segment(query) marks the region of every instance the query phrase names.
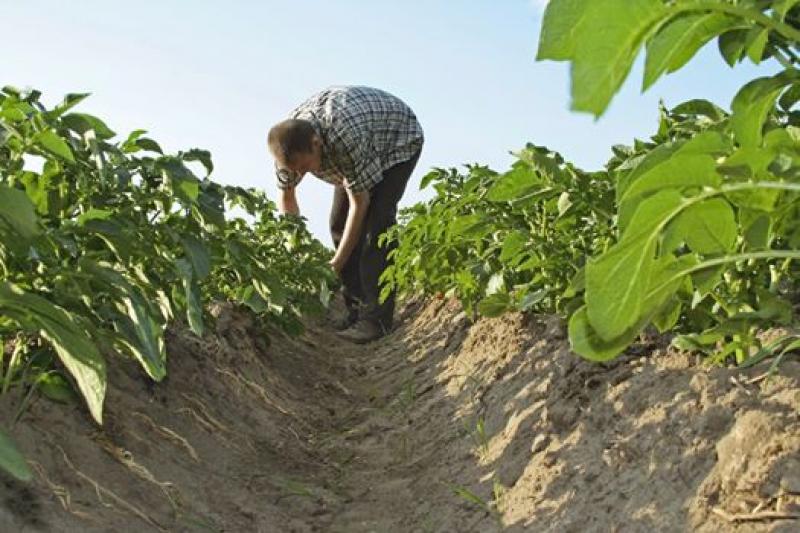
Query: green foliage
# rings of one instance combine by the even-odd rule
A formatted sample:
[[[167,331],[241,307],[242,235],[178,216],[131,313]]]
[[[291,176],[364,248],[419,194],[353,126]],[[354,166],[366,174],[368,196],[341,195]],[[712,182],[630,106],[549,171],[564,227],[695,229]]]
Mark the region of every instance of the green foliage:
[[[528,145],[508,172],[500,174],[481,166],[469,166],[466,173],[438,168],[424,178],[423,185],[432,184],[437,194],[431,201],[405,210],[400,217],[405,223],[391,230],[383,239],[398,247],[390,253],[394,262],[383,275],[385,293],[394,288],[405,294],[417,291],[438,292],[458,297],[469,312],[476,310],[484,316],[496,316],[510,309],[548,311],[561,310],[565,302],[563,295],[574,276],[582,269],[586,256],[603,250],[612,239],[609,221],[613,207],[613,185],[606,173],[586,173],[567,163],[558,154],[534,145]]]
[[[652,85],[661,75],[682,68],[704,44],[718,37],[721,55],[732,65],[746,57],[757,63],[773,56],[785,67],[778,75],[756,79],[744,86],[733,99],[730,116],[709,102],[686,102],[671,112],[663,111],[658,134],[648,142],[637,141],[633,148],[618,149],[608,166],[616,181],[617,243],[590,260],[586,268],[585,303],[570,319],[570,337],[575,351],[592,360],[609,360],[625,349],[649,323],[661,331],[678,330],[677,345],[711,354],[719,361],[733,355],[740,363],[761,346],[756,332],[761,328],[795,321],[790,300],[796,292],[794,259],[800,258],[797,215],[800,132],[794,111],[800,78],[796,69],[800,14],[797,1],[718,1],[638,2],[632,10],[630,2],[554,0],[548,5],[538,58],[571,61],[573,108],[601,115],[623,81],[641,47],[646,45],[644,89]],[[593,78],[580,74],[595,71]]]
[[[259,191],[221,185],[195,175],[191,164],[199,164],[207,175],[214,169],[209,152],[196,149],[169,155],[141,129],[114,143],[115,134],[99,117],[70,111],[87,95],[69,95],[50,111],[40,102],[38,92],[24,93],[8,86],[0,94],[0,341],[14,338],[14,354],[5,371],[4,392],[12,384],[41,387],[41,391],[64,398],[54,379],[37,380],[24,374],[41,350],[53,352],[84,398],[94,419],[101,423],[106,384],[106,359],[114,355],[134,358],[154,381],[164,379],[167,367],[164,335],[169,322],[185,322],[195,334],[202,335],[209,318],[204,303],[226,298],[247,307],[266,320],[292,333],[301,330],[300,313],[317,310],[335,278],[327,264],[328,252],[309,235],[300,219],[277,217],[273,204]],[[42,377],[50,375],[52,364],[35,366]]]
[[[800,154],[798,142],[788,140],[798,134],[792,115],[773,108],[763,120],[768,124],[763,142],[754,147],[744,143],[752,137],[753,125],[741,131],[731,117],[718,113],[710,104],[691,103],[663,113],[659,133],[648,143],[641,142],[608,164],[617,178],[619,241],[602,254],[590,260],[586,270],[585,306],[570,320],[570,337],[575,351],[592,360],[608,360],[624,350],[649,323],[663,331],[678,331],[678,346],[706,352],[721,360],[733,355],[740,363],[761,346],[756,331],[771,325],[786,325],[794,320],[790,299],[796,294],[796,271],[791,260],[800,257],[797,241],[800,184],[796,179],[796,163]]]
[[[546,8],[537,58],[571,62],[573,109],[601,115],[630,72],[631,66],[642,48],[646,48],[646,62],[643,87],[648,89],[661,75],[681,69],[702,46],[718,37],[721,54],[732,65],[747,57],[756,64],[772,56],[783,62],[796,61],[797,44],[800,40],[800,10],[793,0],[762,1],[742,0],[728,1],[716,0],[551,0]]]
[[[716,38],[723,58],[733,65],[746,57],[757,63],[772,57],[785,67],[779,74],[751,81],[735,95],[730,114],[710,102],[691,99],[670,111],[662,107],[658,130],[650,140],[636,140],[632,146],[615,146],[605,171],[591,174],[580,171],[541,147],[529,148],[509,172],[499,175],[481,167],[470,167],[467,175],[439,170],[426,177],[423,184],[435,183],[437,197],[406,212],[403,226],[392,231],[389,238],[397,242],[396,266],[385,274],[386,287],[452,294],[485,316],[495,316],[509,310],[556,311],[569,317],[569,335],[574,351],[589,359],[602,362],[616,357],[651,325],[661,332],[674,332],[677,346],[706,353],[719,362],[732,358],[740,363],[763,350],[758,332],[765,327],[795,324],[794,306],[798,292],[796,259],[800,258],[800,119],[795,108],[800,96],[798,54],[800,3],[794,0],[764,1],[552,0],[545,11],[538,58],[571,62],[573,108],[601,115],[622,83],[641,48],[646,48],[644,88],[686,64],[701,47]],[[788,342],[784,350],[794,350],[797,344]]]

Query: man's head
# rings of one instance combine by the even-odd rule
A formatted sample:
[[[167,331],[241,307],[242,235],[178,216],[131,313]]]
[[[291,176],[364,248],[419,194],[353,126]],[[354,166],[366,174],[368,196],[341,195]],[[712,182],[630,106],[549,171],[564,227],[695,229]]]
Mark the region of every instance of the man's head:
[[[308,172],[318,171],[321,165],[322,141],[309,121],[298,119],[289,119],[281,122],[272,127],[268,134],[268,147],[277,164],[278,169],[303,175]]]

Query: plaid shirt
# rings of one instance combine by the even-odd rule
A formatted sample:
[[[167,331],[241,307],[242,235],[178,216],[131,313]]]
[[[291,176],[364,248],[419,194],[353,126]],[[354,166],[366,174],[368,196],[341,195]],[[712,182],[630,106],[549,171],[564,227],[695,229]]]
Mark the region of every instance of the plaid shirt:
[[[322,140],[321,168],[315,175],[326,182],[345,187],[354,192],[369,191],[382,180],[384,171],[411,158],[421,150],[424,139],[423,131],[412,110],[399,99],[381,90],[359,86],[331,87],[313,96],[294,110],[289,118],[309,120]],[[303,176],[276,171],[279,189],[295,188]]]

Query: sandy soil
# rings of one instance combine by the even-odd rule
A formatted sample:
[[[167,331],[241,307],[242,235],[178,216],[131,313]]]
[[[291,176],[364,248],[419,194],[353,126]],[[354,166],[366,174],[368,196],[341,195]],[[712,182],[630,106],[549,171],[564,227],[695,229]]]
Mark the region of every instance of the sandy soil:
[[[562,323],[556,318],[514,315],[471,323],[454,302],[408,303],[402,311],[397,332],[364,348],[340,341],[324,325],[315,323],[297,340],[260,328],[246,315],[221,307],[216,331],[199,340],[183,329],[169,332],[169,379],[154,385],[131,363],[112,364],[104,428],[94,426],[80,404],[64,405],[37,398],[11,428],[21,398],[15,393],[0,398],[0,420],[19,444],[37,474],[26,486],[1,476],[0,531],[428,532],[571,531],[800,531],[800,361],[788,360],[771,380],[763,379],[764,366],[744,371],[703,367],[692,357],[668,351],[659,339],[633,347],[629,354],[609,365],[592,365],[570,354]]]

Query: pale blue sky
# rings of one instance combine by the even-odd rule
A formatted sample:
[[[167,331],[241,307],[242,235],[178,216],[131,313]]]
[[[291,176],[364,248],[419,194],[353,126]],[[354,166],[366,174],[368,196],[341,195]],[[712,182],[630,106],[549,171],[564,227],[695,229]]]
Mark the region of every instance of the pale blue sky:
[[[306,97],[327,85],[360,84],[383,88],[403,98],[416,112],[426,132],[427,145],[402,204],[406,206],[426,196],[418,191],[419,178],[432,166],[448,167],[476,161],[503,170],[513,160],[508,152],[532,142],[549,146],[586,169],[599,168],[609,156],[611,144],[629,143],[634,136],[647,137],[655,130],[659,97],[671,105],[690,98],[706,97],[727,108],[735,91],[748,79],[771,72],[774,66],[727,68],[711,43],[686,69],[665,78],[641,96],[641,64],[601,120],[569,112],[568,65],[534,60],[544,0],[404,0],[399,2],[359,0],[295,0],[291,2],[263,0],[140,0],[133,2],[86,0],[0,0],[3,23],[2,83],[44,90],[46,103],[55,103],[67,92],[93,92],[79,109],[102,117],[119,135],[143,127],[169,151],[198,147],[212,150],[216,167],[213,177],[219,182],[264,188],[274,200],[276,191],[265,144],[266,130]],[[315,233],[327,243],[327,219],[332,188],[308,175],[299,189],[301,209]]]

